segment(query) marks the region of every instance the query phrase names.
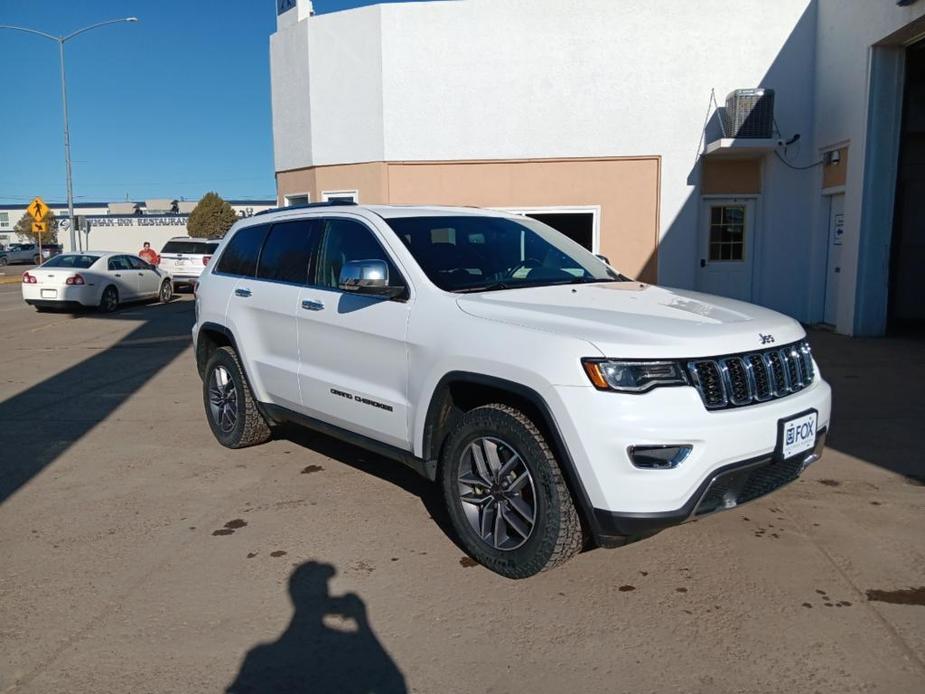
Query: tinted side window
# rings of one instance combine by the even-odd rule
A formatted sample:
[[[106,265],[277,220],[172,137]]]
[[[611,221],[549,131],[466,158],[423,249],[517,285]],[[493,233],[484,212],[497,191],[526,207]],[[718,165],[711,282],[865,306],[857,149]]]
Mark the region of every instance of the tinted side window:
[[[108,269],[111,271],[116,271],[131,270],[130,266],[126,256],[114,256],[109,259],[108,264]]]
[[[132,256],[126,256],[126,258],[132,268],[138,270],[144,270],[149,268],[150,266],[138,257]]]
[[[224,250],[218,264],[216,272],[224,274],[253,277],[256,272],[259,253],[268,229],[267,226],[257,225],[243,228],[235,233]]]
[[[257,278],[303,285],[307,283],[309,267],[316,241],[313,231],[314,224],[309,220],[297,220],[273,225],[260,254],[259,265],[257,272]]]
[[[319,254],[316,275],[316,283],[321,286],[337,288],[341,268],[347,261],[376,259],[386,261],[389,271],[389,286],[403,286],[404,282],[393,264],[371,231],[361,223],[342,219],[330,219],[323,222],[324,234]]]

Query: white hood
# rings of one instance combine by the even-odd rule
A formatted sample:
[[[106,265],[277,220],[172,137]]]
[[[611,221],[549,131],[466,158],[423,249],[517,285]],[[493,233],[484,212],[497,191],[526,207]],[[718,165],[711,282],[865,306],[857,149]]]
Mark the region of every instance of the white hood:
[[[673,358],[711,356],[764,349],[801,339],[806,334],[798,322],[775,311],[739,301],[690,291],[670,289],[633,282],[614,282],[597,284],[563,285],[494,291],[462,296],[456,301],[461,310],[473,316],[558,334],[565,334],[588,341],[604,356],[618,358]]]

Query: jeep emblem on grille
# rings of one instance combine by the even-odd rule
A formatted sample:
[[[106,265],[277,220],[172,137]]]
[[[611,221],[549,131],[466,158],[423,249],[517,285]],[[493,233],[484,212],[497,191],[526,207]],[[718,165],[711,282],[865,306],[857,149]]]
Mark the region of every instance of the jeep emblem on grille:
[[[775,342],[775,338],[770,334],[763,334],[759,333],[759,338],[762,345],[773,343]]]

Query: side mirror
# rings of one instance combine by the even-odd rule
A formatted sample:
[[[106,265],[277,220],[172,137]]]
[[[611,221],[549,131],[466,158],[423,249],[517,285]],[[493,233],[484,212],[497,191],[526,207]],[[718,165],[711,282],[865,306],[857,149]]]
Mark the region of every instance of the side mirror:
[[[389,273],[387,263],[381,260],[370,259],[349,261],[342,266],[338,281],[338,288],[347,292],[392,298],[404,292],[404,287],[389,287]]]
[[[609,260],[606,256],[599,254],[595,254],[595,257],[601,261],[608,265],[610,265],[610,261]]]

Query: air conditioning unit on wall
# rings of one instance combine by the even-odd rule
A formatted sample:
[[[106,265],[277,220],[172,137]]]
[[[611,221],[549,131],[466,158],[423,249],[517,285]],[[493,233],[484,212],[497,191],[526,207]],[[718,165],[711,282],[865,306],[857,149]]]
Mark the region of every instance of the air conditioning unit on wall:
[[[768,139],[774,136],[774,89],[754,88],[756,89],[737,89],[730,93],[727,97],[723,115],[724,135],[728,138],[763,138]]]

